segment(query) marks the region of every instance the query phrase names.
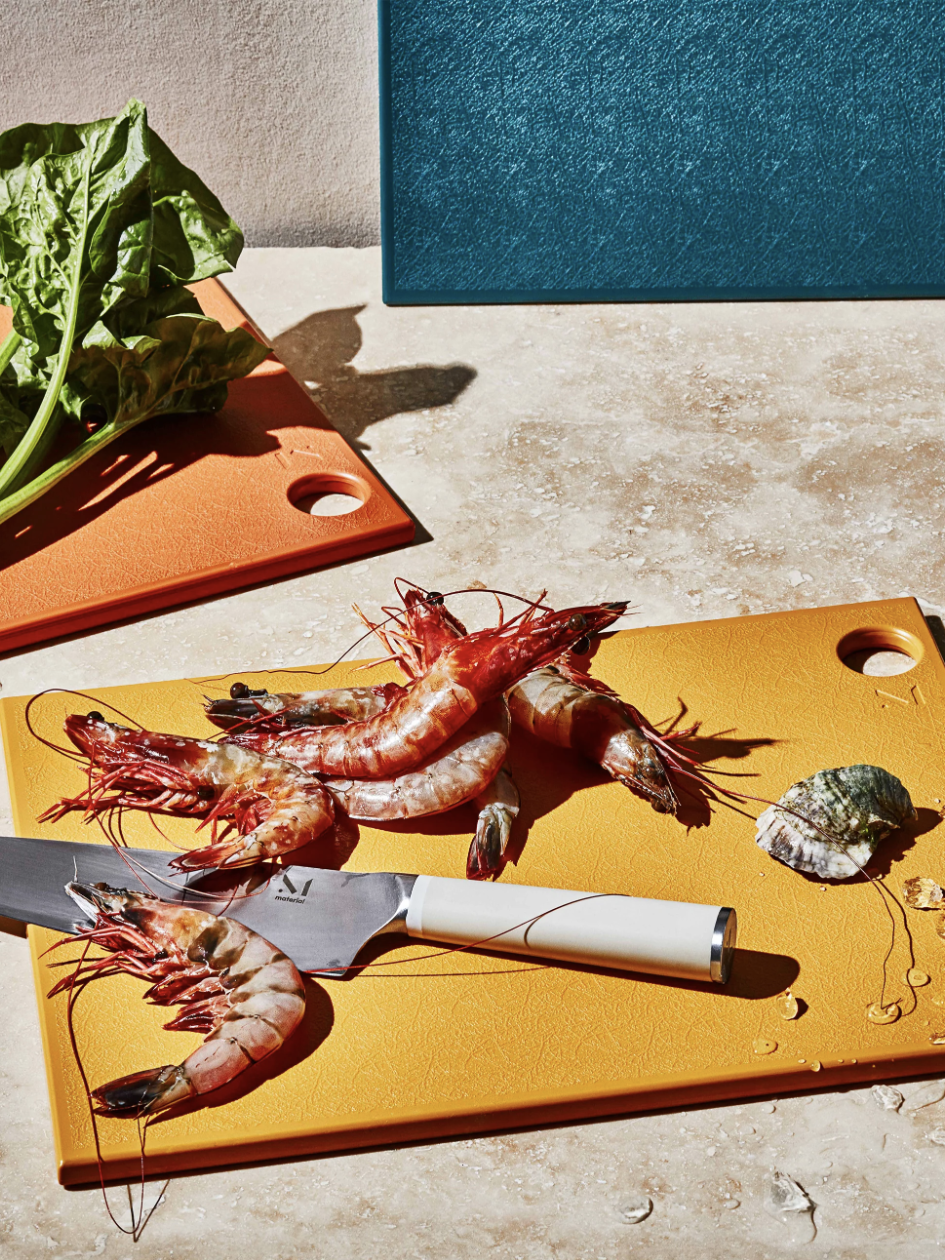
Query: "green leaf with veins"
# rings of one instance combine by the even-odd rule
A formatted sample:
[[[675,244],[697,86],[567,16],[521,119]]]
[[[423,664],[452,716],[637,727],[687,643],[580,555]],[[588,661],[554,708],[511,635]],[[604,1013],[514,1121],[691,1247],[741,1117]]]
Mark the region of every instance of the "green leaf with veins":
[[[57,404],[74,343],[121,298],[144,296],[148,290],[152,233],[148,133],[144,106],[133,100],[117,118],[70,129],[57,124],[48,129],[28,125],[0,136],[0,174],[7,206],[0,218],[0,264],[4,294],[10,297],[14,329],[28,345],[19,347],[30,354],[34,376],[47,380],[46,392],[26,432],[0,470],[0,494],[7,494],[26,483],[49,451],[63,415]],[[78,144],[60,153],[53,146]]]
[[[249,373],[268,355],[268,349],[243,329],[227,331],[215,320],[200,314],[178,314],[160,318],[144,326],[139,333],[119,339],[102,323],[95,325],[81,348],[75,350],[67,382],[75,397],[83,395],[81,405],[90,400],[105,408],[108,422],[117,429],[127,428],[150,416],[167,413],[218,410],[226,398],[226,382]],[[75,402],[69,401],[70,410],[75,410]]]
[[[0,502],[0,524],[33,501],[109,443],[145,419],[162,414],[216,411],[226,402],[227,382],[250,373],[268,354],[268,349],[243,329],[225,330],[217,321],[202,315],[182,314],[160,318],[121,342],[102,324],[97,324],[73,357],[73,367],[62,394],[71,413],[78,414],[90,400],[106,409],[107,421],[69,455]]]
[[[46,127],[28,124],[0,135],[0,288],[13,310],[13,328],[32,344],[34,359],[57,362],[72,349],[63,345],[71,310],[75,307],[75,334],[79,337],[121,298],[142,296],[148,292],[152,238],[149,138],[144,106],[133,100],[117,118],[76,126],[57,124]]]
[[[243,234],[213,194],[194,172],[181,163],[157,134],[151,130],[151,192],[154,215],[154,232],[152,262],[152,285],[184,284],[232,271],[243,248]]]
[[[13,308],[13,331],[0,348],[0,442],[9,454],[0,468],[0,520],[8,517],[89,457],[91,439],[81,441],[73,453],[37,477],[64,417],[78,418],[88,403],[103,407],[110,420],[94,437],[95,449],[150,414],[219,408],[226,396],[226,381],[249,372],[268,352],[244,332],[229,333],[201,315],[195,297],[180,286],[233,269],[244,242],[239,228],[198,176],[182,164],[148,125],[144,105],[132,99],[118,117],[85,124],[26,125],[0,135],[0,298]]]

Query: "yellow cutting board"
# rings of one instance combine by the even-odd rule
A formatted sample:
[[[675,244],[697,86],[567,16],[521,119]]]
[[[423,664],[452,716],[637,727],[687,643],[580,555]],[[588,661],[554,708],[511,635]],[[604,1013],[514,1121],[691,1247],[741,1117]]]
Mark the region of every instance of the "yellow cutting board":
[[[285,1049],[198,1109],[158,1118],[147,1131],[147,1167],[155,1173],[820,1086],[945,1069],[944,942],[934,933],[935,912],[907,911],[916,962],[900,922],[889,966],[886,1000],[900,1000],[904,1017],[884,1027],[866,1021],[866,1008],[880,997],[883,958],[890,944],[890,920],[875,888],[863,882],[825,884],[782,866],[755,846],[753,819],[723,805],[691,827],[661,815],[592,766],[514,730],[512,764],[524,801],[517,832],[521,856],[502,879],[529,884],[733,905],[739,916],[739,951],[728,987],[685,984],[471,953],[429,958],[429,946],[408,944],[384,955],[406,965],[365,971],[344,982],[311,982],[305,1023]],[[702,723],[695,746],[747,793],[771,799],[819,769],[863,762],[881,765],[904,780],[918,809],[919,820],[881,846],[873,867],[898,895],[904,877],[928,875],[945,884],[940,808],[945,797],[945,669],[915,601],[901,600],[623,632],[601,643],[592,668],[657,723],[687,708],[683,724]],[[77,1044],[92,1087],[129,1072],[184,1059],[200,1038],[161,1030],[168,1013],[141,1002],[141,984],[125,976],[90,985],[75,1009]],[[353,825],[305,851],[309,863],[461,877],[475,814],[469,809],[388,830]],[[74,1185],[97,1178],[87,1102],[67,1038],[65,998],[45,999],[54,976],[42,954],[56,935],[30,929],[61,1181]],[[102,833],[73,814],[52,825],[35,822],[46,806],[83,786],[83,770],[35,740],[24,725],[24,699],[4,699],[0,711],[17,831],[24,835],[95,841]],[[207,736],[201,693],[225,694],[231,678],[97,689],[95,701],[51,693],[33,707],[39,733],[60,741],[63,714],[111,704],[153,729]],[[129,1120],[98,1120],[106,1175],[135,1176],[139,1169],[138,1129]],[[316,678],[286,673],[240,675],[249,683],[285,691],[395,677],[388,665],[367,676],[346,664]],[[853,672],[840,658],[857,647],[904,647],[918,662],[907,674],[882,679]],[[128,812],[123,825],[128,843],[155,848],[165,844],[146,816]],[[803,1005],[800,1019],[785,1022],[774,999],[789,985]],[[175,842],[193,843],[193,821],[160,819],[160,826]],[[931,976],[931,983],[912,992],[904,976],[912,964]],[[759,1039],[778,1043],[773,1054],[756,1054]]]

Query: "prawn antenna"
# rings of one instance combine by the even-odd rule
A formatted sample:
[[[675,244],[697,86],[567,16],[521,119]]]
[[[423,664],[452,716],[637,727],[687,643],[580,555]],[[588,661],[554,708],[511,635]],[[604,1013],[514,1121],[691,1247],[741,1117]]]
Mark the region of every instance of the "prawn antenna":
[[[142,731],[144,727],[134,718],[95,696],[62,687],[50,687],[32,696],[27,703],[24,712],[24,720],[30,734],[41,744],[73,761],[82,763],[86,760],[73,749],[56,744],[39,733],[34,727],[32,717],[32,706],[46,695],[57,693],[76,696],[85,699],[110,710]]]

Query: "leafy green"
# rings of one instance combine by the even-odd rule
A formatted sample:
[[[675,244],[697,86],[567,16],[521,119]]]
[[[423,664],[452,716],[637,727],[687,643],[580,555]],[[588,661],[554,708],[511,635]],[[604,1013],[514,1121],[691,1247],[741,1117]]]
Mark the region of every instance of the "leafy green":
[[[215,320],[199,314],[178,314],[156,320],[136,335],[119,341],[103,324],[96,325],[83,345],[74,355],[69,386],[104,408],[108,423],[125,429],[146,416],[175,412],[198,412],[218,409],[226,399],[226,382],[249,373],[260,361],[260,344],[242,329],[227,331]]]
[[[91,402],[104,409],[105,422],[70,453],[0,503],[0,521],[9,517],[36,499],[105,446],[141,421],[157,415],[219,411],[227,399],[227,382],[249,373],[269,351],[242,329],[226,330],[215,320],[200,314],[179,314],[157,319],[139,335],[129,337],[123,342],[115,338],[103,324],[95,325],[84,346],[73,353],[73,363],[62,398],[69,411],[80,413]]]
[[[195,173],[183,165],[155,133],[151,132],[151,185],[154,214],[154,240],[152,256],[152,283],[159,285],[186,284],[231,271],[243,248],[243,233]]]
[[[0,447],[9,454],[14,450],[28,429],[30,421],[28,416],[17,405],[18,397],[15,393],[11,396],[5,393],[0,393]]]
[[[87,124],[24,125],[0,135],[0,298],[13,308],[13,330],[0,350],[0,441],[8,456],[0,468],[0,522],[20,509],[60,478],[130,426],[156,413],[218,409],[226,399],[226,381],[247,374],[268,352],[245,331],[225,332],[216,321],[201,315],[195,298],[181,286],[233,269],[242,247],[242,233],[214,196],[148,126],[145,107],[133,99],[117,117]],[[106,424],[40,476],[64,419],[80,419],[86,406],[106,416]]]
[[[79,336],[118,301],[127,296],[143,296],[148,290],[152,232],[147,135],[144,107],[133,101],[117,119],[77,127],[25,125],[0,136],[0,286],[13,311],[13,328],[33,346],[33,357],[40,362],[57,359],[71,320]]]

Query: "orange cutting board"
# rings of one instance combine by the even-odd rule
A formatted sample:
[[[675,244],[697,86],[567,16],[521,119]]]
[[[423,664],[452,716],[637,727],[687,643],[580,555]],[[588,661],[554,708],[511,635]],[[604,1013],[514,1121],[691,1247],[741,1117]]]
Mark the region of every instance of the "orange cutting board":
[[[934,932],[935,913],[908,912],[916,962],[900,926],[890,960],[886,1000],[900,999],[904,1017],[886,1027],[868,1023],[865,1010],[878,999],[891,926],[875,887],[858,882],[827,885],[782,866],[755,846],[753,820],[724,806],[690,827],[659,814],[590,765],[514,730],[512,762],[524,802],[516,833],[521,855],[502,879],[522,883],[734,905],[739,915],[739,950],[728,987],[678,983],[476,953],[430,957],[427,945],[403,945],[383,955],[407,964],[364,972],[344,982],[311,982],[306,1023],[285,1049],[200,1109],[158,1119],[147,1132],[148,1166],[154,1173],[536,1123],[945,1070],[945,1048],[932,1041],[945,1027],[945,945]],[[623,632],[601,643],[593,669],[658,722],[687,707],[684,723],[702,722],[694,747],[740,777],[725,781],[770,800],[816,770],[865,761],[882,765],[906,782],[919,812],[918,821],[882,845],[874,864],[897,894],[903,878],[925,874],[945,883],[940,810],[945,796],[945,670],[915,602],[903,600]],[[160,1030],[168,1013],[144,1005],[139,982],[122,976],[90,986],[77,1005],[75,1027],[81,1057],[93,1086],[134,1070],[184,1059],[200,1038]],[[461,877],[475,815],[467,809],[386,831],[361,824],[308,848],[305,859],[355,870],[402,870]],[[30,930],[61,1180],[80,1184],[96,1177],[87,1102],[68,1045],[64,998],[44,999],[53,975],[42,953],[55,934]],[[6,699],[0,709],[17,830],[22,834],[93,840],[99,833],[73,815],[53,825],[35,819],[53,801],[82,787],[82,769],[39,744],[25,729],[23,699]],[[199,706],[202,693],[224,694],[232,678],[100,689],[96,702],[49,694],[33,708],[38,731],[56,739],[64,713],[112,704],[152,728],[202,735],[210,733]],[[873,679],[846,668],[839,654],[876,643],[907,648],[918,661],[910,673]],[[138,1136],[133,1122],[99,1120],[105,1171],[114,1177],[138,1174]],[[241,675],[272,690],[366,681],[348,664],[314,679],[286,674]],[[123,826],[129,842],[157,848],[162,840],[145,816],[128,813]],[[800,1019],[785,1022],[774,999],[789,985],[803,1004]],[[193,822],[161,820],[168,837],[192,844]],[[931,984],[910,991],[904,973],[913,965],[932,975]],[[771,1055],[754,1052],[759,1038],[778,1043]],[[372,677],[393,677],[388,665]]]
[[[396,545],[411,541],[415,524],[375,475],[357,456],[280,362],[271,356],[247,378],[231,383],[227,405],[216,415],[166,417],[143,423],[81,466],[50,493],[0,526],[0,652]],[[204,311],[228,327],[251,327],[247,317],[216,280],[193,285]],[[345,516],[317,517],[293,505],[296,498],[327,492],[347,494],[361,504]],[[0,340],[9,329],[9,310],[0,307]]]

